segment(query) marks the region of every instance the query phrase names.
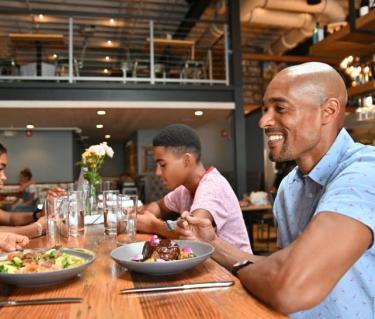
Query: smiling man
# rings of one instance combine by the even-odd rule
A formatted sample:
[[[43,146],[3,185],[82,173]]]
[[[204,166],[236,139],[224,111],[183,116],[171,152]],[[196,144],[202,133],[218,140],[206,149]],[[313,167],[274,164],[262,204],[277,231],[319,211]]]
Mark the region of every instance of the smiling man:
[[[46,222],[45,217],[37,216],[40,213],[32,213],[14,212],[10,213],[0,209],[0,232],[10,232],[28,236],[29,238],[38,237],[45,233],[46,227]],[[8,162],[8,158],[7,149],[0,143],[0,189],[2,189],[7,178],[5,172]]]
[[[178,235],[173,231],[175,222],[171,221],[163,222],[160,218],[171,212],[181,213],[188,210],[192,215],[201,217],[214,227],[219,237],[227,241],[242,250],[251,253],[250,244],[238,200],[226,179],[213,167],[206,169],[200,160],[201,154],[201,146],[199,138],[195,131],[187,125],[175,124],[164,128],[153,140],[153,155],[156,162],[156,174],[160,176],[166,187],[170,192],[163,198],[156,202],[151,203],[143,207],[138,215],[137,229],[141,231],[156,234],[172,238]]]
[[[345,85],[339,74],[331,67],[322,63],[307,63],[284,69],[276,75],[267,88],[264,98],[264,113],[259,123],[268,137],[269,156],[272,161],[296,161],[297,165],[282,181],[275,201],[274,212],[278,222],[278,244],[281,249],[268,257],[246,255],[216,236],[214,231],[206,221],[183,212],[186,221],[179,222],[177,230],[187,238],[205,240],[215,246],[213,258],[237,275],[248,290],[258,298],[278,310],[296,318],[373,318],[375,306],[375,247],[374,242],[375,218],[375,148],[355,143],[343,127],[347,97]]]

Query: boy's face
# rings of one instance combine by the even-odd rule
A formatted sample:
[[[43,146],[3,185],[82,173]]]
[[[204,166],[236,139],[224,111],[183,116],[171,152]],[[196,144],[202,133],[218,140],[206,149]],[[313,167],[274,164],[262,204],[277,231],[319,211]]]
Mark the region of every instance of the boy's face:
[[[7,178],[5,174],[5,169],[7,165],[8,159],[8,157],[6,153],[2,153],[0,156],[0,190],[2,189]]]
[[[156,163],[156,175],[160,177],[163,183],[168,190],[172,190],[183,184],[186,178],[188,169],[183,155],[179,155],[173,152],[162,146],[158,146],[153,148],[153,156]]]

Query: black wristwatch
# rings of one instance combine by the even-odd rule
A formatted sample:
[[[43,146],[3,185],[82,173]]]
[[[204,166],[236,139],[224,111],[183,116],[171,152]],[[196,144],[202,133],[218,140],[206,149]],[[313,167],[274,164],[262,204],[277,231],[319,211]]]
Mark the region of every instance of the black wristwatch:
[[[240,261],[234,264],[232,268],[231,273],[235,276],[237,276],[237,272],[244,267],[248,266],[249,265],[253,264],[253,262],[249,260],[244,260]]]
[[[37,217],[37,214],[41,212],[42,210],[43,209],[38,209],[34,211],[32,215],[33,220],[36,221],[40,218]]]

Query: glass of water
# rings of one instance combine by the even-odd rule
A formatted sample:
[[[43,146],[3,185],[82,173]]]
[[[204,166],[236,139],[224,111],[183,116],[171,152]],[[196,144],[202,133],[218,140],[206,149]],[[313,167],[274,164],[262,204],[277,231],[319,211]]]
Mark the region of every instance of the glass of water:
[[[135,242],[136,238],[137,222],[137,215],[138,199],[137,195],[120,195],[120,209],[117,215],[117,235],[116,240],[117,244],[121,245],[123,244]]]
[[[81,191],[70,191],[68,194],[68,200],[67,198],[68,203],[69,219],[69,235],[74,237],[78,237],[84,234],[84,216],[85,202],[84,193]]]
[[[117,190],[108,190],[103,192],[103,210],[104,220],[105,234],[108,235],[116,235],[117,233],[117,215],[120,208],[119,201],[119,191]]]

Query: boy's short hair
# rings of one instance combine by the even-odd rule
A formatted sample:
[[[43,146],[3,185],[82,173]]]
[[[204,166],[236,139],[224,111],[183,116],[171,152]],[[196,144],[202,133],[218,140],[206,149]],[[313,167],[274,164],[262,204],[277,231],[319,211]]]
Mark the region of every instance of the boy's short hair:
[[[5,154],[7,153],[7,149],[0,143],[0,155]]]
[[[182,154],[180,153],[190,152],[195,154],[198,161],[200,160],[201,154],[201,145],[200,140],[196,132],[190,127],[186,125],[182,124],[173,124],[168,126],[162,130],[154,137],[153,142],[153,147],[160,146],[165,147],[172,150],[177,153]]]

